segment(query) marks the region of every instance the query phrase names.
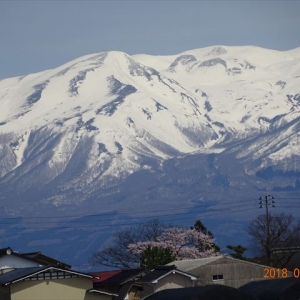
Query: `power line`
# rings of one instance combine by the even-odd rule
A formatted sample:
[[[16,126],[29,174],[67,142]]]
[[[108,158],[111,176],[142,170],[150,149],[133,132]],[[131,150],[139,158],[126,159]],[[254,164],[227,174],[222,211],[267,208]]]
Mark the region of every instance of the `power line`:
[[[276,201],[278,199],[291,199],[300,200],[300,197],[276,197]]]
[[[79,226],[73,226],[67,225],[69,226],[55,227],[44,228],[28,227],[10,227],[5,229],[14,230],[33,230],[31,229],[38,230],[43,230],[52,229],[54,228],[58,230],[69,229],[77,229],[94,228],[99,229],[99,226],[104,227],[113,227],[128,226],[141,225],[145,223],[146,222],[135,222],[131,223],[127,223],[111,224],[107,224]],[[200,217],[203,218],[219,215],[231,213],[242,212],[256,209],[254,206],[253,208],[231,211],[226,211],[210,214],[205,214]],[[179,221],[184,220],[188,220],[192,218],[188,217],[185,217],[183,218],[179,218],[163,220],[163,222]]]
[[[297,206],[293,205],[276,205],[276,207],[281,208],[300,208],[300,205],[295,205]]]
[[[42,220],[38,221],[34,220],[33,222],[36,224],[50,224],[69,223],[87,223],[98,222],[117,221],[113,219],[94,219],[78,220],[74,219],[76,220],[68,220],[46,221]],[[171,214],[160,214],[157,212],[158,214],[154,215],[150,215],[144,218],[165,217],[181,215],[189,215],[203,212],[203,210],[197,210],[199,209],[188,212],[179,213]],[[215,212],[226,209],[228,213],[229,208],[230,209],[240,208],[242,206],[239,204],[235,203],[234,207],[233,205],[225,207],[227,208],[217,206],[217,207],[211,210],[205,212]],[[1,222],[0,220],[0,225],[12,225],[12,223],[10,222]],[[244,207],[250,206],[254,206],[256,204],[254,203],[243,204]],[[105,217],[105,214],[104,216],[101,217]]]
[[[24,220],[29,219],[60,219],[75,218],[96,217],[103,217],[119,215],[123,215],[142,214],[156,213],[159,211],[155,210],[151,211],[147,210],[148,211],[124,211],[116,212],[100,213],[96,214],[78,215],[72,215],[50,216],[43,216],[21,217],[4,217],[0,218],[0,220],[7,220],[20,219]],[[225,202],[212,204],[208,203],[204,205],[196,206],[188,206],[177,208],[160,209],[159,212],[168,211],[176,211],[180,210],[181,211],[187,209],[194,209],[205,208],[215,206],[220,206],[230,204],[237,204],[237,202],[238,201],[231,201],[229,202]],[[239,201],[238,203],[249,203],[249,199],[247,200]],[[255,199],[251,199],[252,201]]]
[[[280,201],[276,201],[277,204],[294,204],[296,205],[300,204],[300,202],[285,201],[279,202]]]
[[[123,212],[116,213],[108,213],[84,215],[70,215],[50,217],[49,216],[25,217],[8,217],[0,218],[0,225],[11,225],[9,226],[2,226],[2,229],[17,230],[32,230],[30,229],[38,230],[56,229],[60,230],[64,229],[87,228],[112,227],[116,227],[133,225],[144,224],[145,222],[139,222],[107,224],[107,223],[121,221],[110,216],[115,216],[117,217],[125,214],[132,215],[132,212]],[[164,218],[171,218],[164,221],[169,222],[190,219],[189,215],[199,215],[203,218],[225,214],[245,211],[255,209],[255,202],[249,203],[249,200],[242,200],[238,203],[235,201],[231,201],[220,203],[210,203],[194,208],[189,206],[178,208],[159,210],[161,211],[144,211],[134,212],[135,219],[140,218],[135,215],[147,213],[147,214],[155,212],[154,214],[143,217],[143,219]],[[20,220],[20,222],[25,221],[27,225],[32,225],[33,223],[28,221],[33,220],[35,227],[14,227],[18,225],[11,222],[4,222],[8,220]],[[264,201],[267,210],[271,200],[274,202],[271,195],[267,195],[260,198],[261,200],[261,208]],[[187,212],[164,214],[160,213],[167,211],[175,212],[179,210],[184,210],[187,209],[194,209]],[[66,218],[89,218],[84,220],[69,220]],[[241,202],[244,209],[235,211],[231,209],[241,208]],[[43,225],[49,225],[49,227],[37,228],[37,226],[41,226]],[[282,200],[282,204],[288,202]],[[80,224],[86,223],[86,227]],[[294,204],[293,208],[298,208]],[[173,217],[178,216],[178,219]],[[213,208],[209,210],[208,208]],[[58,226],[50,226],[54,225]]]

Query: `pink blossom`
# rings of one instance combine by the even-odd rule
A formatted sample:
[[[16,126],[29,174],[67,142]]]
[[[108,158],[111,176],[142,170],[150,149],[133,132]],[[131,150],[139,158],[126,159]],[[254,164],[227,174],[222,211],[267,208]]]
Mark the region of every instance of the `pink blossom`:
[[[168,247],[175,256],[177,260],[201,258],[213,256],[217,255],[213,247],[214,240],[210,237],[194,229],[174,228],[166,228],[161,235],[157,239],[157,241],[153,241],[141,242],[133,243],[128,245],[128,250],[135,254],[141,254],[148,247],[155,247],[164,249]]]

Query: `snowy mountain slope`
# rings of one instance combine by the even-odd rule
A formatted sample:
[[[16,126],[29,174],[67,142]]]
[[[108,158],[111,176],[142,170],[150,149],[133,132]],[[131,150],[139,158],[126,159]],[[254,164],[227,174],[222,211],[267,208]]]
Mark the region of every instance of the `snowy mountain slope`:
[[[217,46],[187,51],[178,55],[153,57],[148,55],[130,55],[115,51],[84,56],[55,69],[21,77],[5,79],[0,82],[0,139],[1,143],[0,184],[6,191],[44,188],[52,191],[59,187],[58,191],[42,197],[46,204],[50,202],[58,206],[64,203],[83,202],[91,192],[115,183],[140,169],[150,169],[168,159],[180,155],[197,152],[220,152],[235,144],[247,145],[249,139],[257,141],[236,157],[246,157],[246,160],[255,161],[260,152],[268,156],[255,169],[263,168],[299,154],[296,146],[300,107],[299,72],[300,68],[299,49],[283,52],[253,47],[238,47]],[[71,190],[77,191],[80,195],[71,200],[59,192]],[[274,136],[276,147],[270,142],[262,146],[265,134]]]
[[[137,170],[144,164],[143,160],[155,159],[160,160],[182,153],[190,152],[214,140],[218,136],[200,110],[198,102],[194,95],[182,87],[176,82],[162,75],[155,70],[142,65],[123,53],[111,52],[85,57],[53,70],[26,77],[3,80],[1,87],[1,138],[2,149],[1,172],[3,185],[7,186],[11,184],[19,189],[36,188],[58,180],[63,190],[75,185],[79,189],[87,189],[89,185],[102,186],[108,181],[119,179]],[[198,130],[202,131],[202,136],[194,134]]]
[[[289,99],[299,95],[299,79],[297,75],[300,70],[300,65],[297,56],[300,52],[298,48],[293,51],[282,52],[252,47],[227,47],[217,46],[185,52],[176,57],[169,57],[169,67],[159,70],[167,76],[172,77],[188,89],[196,94],[200,94],[205,98],[204,107],[207,117],[220,123],[230,131],[240,131],[242,135],[246,131],[260,131],[263,125],[258,121],[261,117],[271,119],[279,115],[289,113],[293,106]],[[136,57],[141,61],[153,63],[151,59],[145,56]],[[156,61],[154,67],[158,67],[160,61]]]

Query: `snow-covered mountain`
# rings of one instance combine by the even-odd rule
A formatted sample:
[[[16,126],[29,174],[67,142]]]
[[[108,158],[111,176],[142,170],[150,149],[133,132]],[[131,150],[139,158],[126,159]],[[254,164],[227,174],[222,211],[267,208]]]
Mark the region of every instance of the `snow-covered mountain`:
[[[131,211],[131,218],[135,209],[146,210],[158,204],[162,207],[193,207],[200,201],[215,200],[221,202],[229,197],[239,197],[236,191],[274,189],[299,193],[300,161],[300,48],[282,52],[254,47],[238,47],[217,46],[193,50],[170,56],[130,55],[120,52],[106,52],[84,56],[51,70],[25,76],[0,80],[0,204],[7,215],[30,215],[34,209],[38,214],[51,214],[52,208],[62,212],[79,209],[83,213],[121,211]]]

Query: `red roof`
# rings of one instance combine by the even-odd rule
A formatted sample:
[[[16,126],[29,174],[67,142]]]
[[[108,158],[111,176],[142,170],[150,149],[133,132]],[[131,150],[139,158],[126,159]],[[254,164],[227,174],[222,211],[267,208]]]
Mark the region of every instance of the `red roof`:
[[[101,282],[121,272],[121,270],[114,270],[110,271],[94,272],[89,273],[94,276],[99,277],[99,279],[95,278],[93,280],[94,283],[99,282]]]

